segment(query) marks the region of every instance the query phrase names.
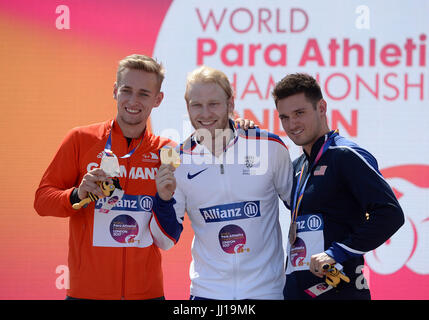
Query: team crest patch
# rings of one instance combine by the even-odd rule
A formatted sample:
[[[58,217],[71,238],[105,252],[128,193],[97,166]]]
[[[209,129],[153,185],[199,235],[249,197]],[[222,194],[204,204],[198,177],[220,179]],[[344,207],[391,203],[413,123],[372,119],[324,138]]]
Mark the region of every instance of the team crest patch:
[[[253,166],[255,162],[255,157],[253,156],[245,156],[245,161],[244,163],[247,168],[249,168],[253,167]]]
[[[158,155],[152,152],[148,152],[150,153],[143,154],[142,159],[143,162],[151,162],[156,163],[160,160],[159,159]]]
[[[247,156],[249,155],[245,156],[244,161],[245,168],[243,170],[243,175],[250,175],[250,170],[255,164],[255,157],[253,156]]]

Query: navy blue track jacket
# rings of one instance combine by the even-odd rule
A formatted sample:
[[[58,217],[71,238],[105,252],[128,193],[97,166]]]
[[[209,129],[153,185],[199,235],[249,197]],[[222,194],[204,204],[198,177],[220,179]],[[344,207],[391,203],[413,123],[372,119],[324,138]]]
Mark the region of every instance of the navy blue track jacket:
[[[344,267],[344,272],[351,280],[349,284],[343,282],[338,287],[319,295],[317,299],[370,299],[370,292],[362,287],[362,268],[364,264],[363,254],[378,247],[391,237],[404,224],[404,214],[392,190],[379,171],[377,161],[371,154],[354,143],[337,134],[330,146],[310,173],[308,171],[314,161],[319,150],[332,131],[318,139],[312,148],[310,156],[305,153],[294,161],[294,180],[292,194],[293,199],[299,174],[304,163],[304,172],[302,180],[309,174],[311,175],[306,186],[302,202],[298,212],[297,224],[298,228],[297,240],[292,246],[288,245],[288,259],[286,271],[285,299],[312,299],[304,290],[324,280],[313,275],[309,270],[311,255],[325,252]]]

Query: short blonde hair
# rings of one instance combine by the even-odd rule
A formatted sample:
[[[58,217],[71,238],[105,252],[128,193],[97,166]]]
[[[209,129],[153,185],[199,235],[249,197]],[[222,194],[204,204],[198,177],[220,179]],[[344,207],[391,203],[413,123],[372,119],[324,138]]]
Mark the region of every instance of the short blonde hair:
[[[234,94],[233,89],[228,78],[222,71],[206,66],[201,66],[188,74],[185,95],[185,99],[188,104],[189,98],[188,93],[190,85],[197,82],[210,83],[214,83],[219,85],[223,89],[227,96],[227,99],[230,99]]]
[[[159,89],[161,88],[162,83],[164,79],[165,70],[162,64],[157,62],[156,60],[148,56],[144,55],[136,54],[132,54],[119,61],[119,64],[117,72],[117,81],[119,84],[121,73],[126,69],[130,69],[141,70],[147,72],[156,74],[158,79]]]

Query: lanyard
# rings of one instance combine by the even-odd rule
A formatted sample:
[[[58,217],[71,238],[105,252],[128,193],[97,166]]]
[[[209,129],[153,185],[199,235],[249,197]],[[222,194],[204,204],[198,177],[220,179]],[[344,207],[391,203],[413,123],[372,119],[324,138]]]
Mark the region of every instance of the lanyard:
[[[105,146],[104,151],[107,156],[114,156],[114,154],[111,149],[112,145],[111,135],[113,127],[113,121],[112,119],[111,129]],[[145,134],[143,134],[141,139],[137,146],[130,151],[130,152],[123,156],[119,157],[120,158],[129,158],[136,150],[140,145],[143,139],[144,135]]]
[[[309,170],[306,178],[301,188],[299,188],[303,175],[305,165],[305,161],[301,168],[301,172],[297,182],[294,197],[292,211],[292,215],[291,217],[292,223],[296,222],[297,217],[299,208],[304,194],[305,188],[310,176],[313,169],[317,164],[320,159],[332,143],[334,139],[334,137],[338,135],[338,129],[334,130],[336,131],[331,132],[326,140],[320,149],[312,165]]]

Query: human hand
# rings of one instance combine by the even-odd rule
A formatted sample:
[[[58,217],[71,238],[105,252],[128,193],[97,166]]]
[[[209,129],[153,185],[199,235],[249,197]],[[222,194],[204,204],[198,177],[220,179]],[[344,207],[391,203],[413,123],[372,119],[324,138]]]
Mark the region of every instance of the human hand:
[[[329,265],[334,264],[337,262],[327,254],[323,252],[318,254],[311,256],[310,267],[310,272],[311,272],[315,275],[320,278],[323,278],[325,274],[326,276],[327,270],[324,270],[323,266],[327,264]]]
[[[243,130],[253,129],[258,127],[254,122],[253,120],[245,119],[241,118],[237,118],[235,121],[235,124],[240,126]]]
[[[161,164],[158,170],[158,172],[155,178],[157,191],[160,198],[165,201],[169,201],[173,196],[174,192],[176,188],[176,180],[174,175],[175,167],[169,164]]]
[[[103,170],[99,168],[97,168],[88,172],[84,175],[80,184],[78,188],[78,197],[82,200],[88,197],[88,193],[92,193],[97,196],[101,198],[105,197],[98,183],[96,182],[101,182],[108,181],[112,183]]]

